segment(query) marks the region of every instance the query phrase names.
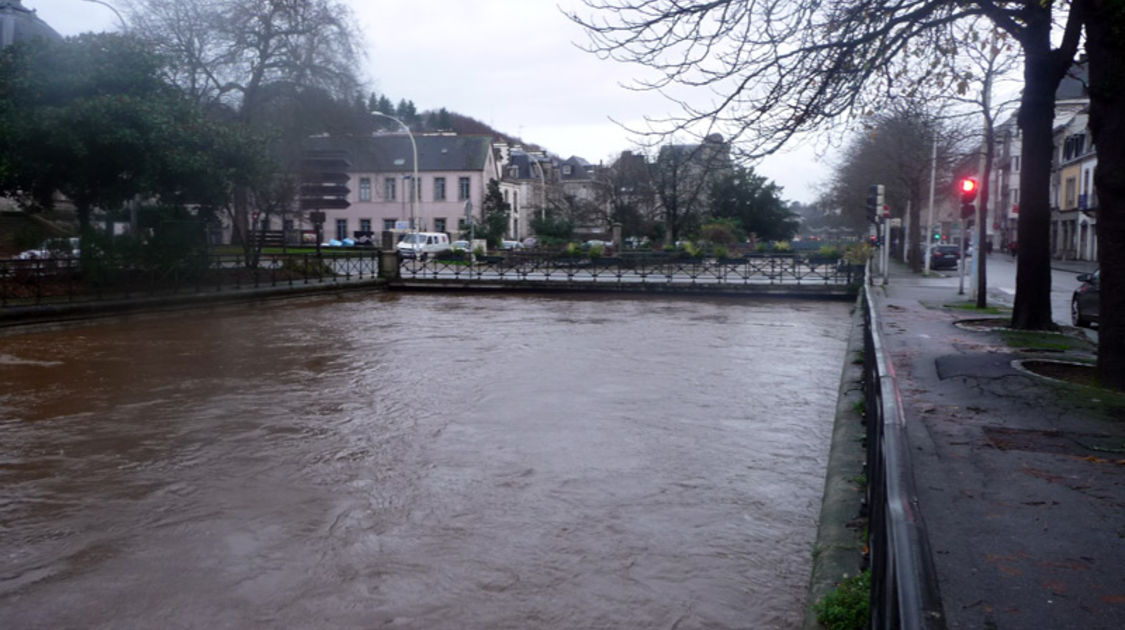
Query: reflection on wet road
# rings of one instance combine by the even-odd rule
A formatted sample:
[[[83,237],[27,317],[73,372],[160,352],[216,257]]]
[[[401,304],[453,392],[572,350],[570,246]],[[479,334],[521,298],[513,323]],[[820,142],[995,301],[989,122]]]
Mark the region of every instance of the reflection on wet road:
[[[800,623],[850,306],[842,303],[423,294],[316,298],[96,322],[88,326],[0,335],[0,628],[300,627],[369,628],[788,628]]]

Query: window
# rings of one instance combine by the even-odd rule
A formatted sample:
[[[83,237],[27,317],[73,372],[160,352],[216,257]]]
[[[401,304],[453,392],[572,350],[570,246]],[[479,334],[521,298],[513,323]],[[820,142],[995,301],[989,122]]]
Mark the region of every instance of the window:
[[[518,197],[518,191],[513,191],[512,209],[513,213],[518,214],[519,210]]]
[[[459,200],[464,201],[470,199],[471,188],[470,187],[470,177],[460,177],[458,182],[459,188]]]
[[[390,177],[384,179],[384,201],[396,201],[396,182],[394,178]]]
[[[1012,198],[1012,202],[1015,203],[1019,203],[1019,189],[1017,188],[1013,188],[1011,192]]]
[[[389,231],[395,229],[396,219],[392,218],[387,219],[383,219],[383,231]]]
[[[437,232],[446,232],[446,223],[447,223],[445,218],[434,218],[434,230]]]
[[[336,219],[336,239],[341,241],[347,237],[347,219]]]
[[[1014,156],[1012,159],[1013,166],[1012,168],[1013,172],[1018,172],[1020,169],[1020,156]]]
[[[509,168],[509,177],[513,179],[519,179],[519,166],[514,166]]]
[[[572,174],[572,166],[570,165],[564,165],[562,169],[562,174],[568,176]]]
[[[433,189],[434,191],[434,201],[444,201],[446,198],[446,184],[445,177],[435,177]]]
[[[372,223],[371,219],[359,219],[359,230],[365,232],[372,232]]]
[[[1070,177],[1065,180],[1065,203],[1064,208],[1067,209],[1074,207],[1076,203],[1076,178]]]
[[[359,201],[364,202],[371,202],[371,179],[368,177],[362,177],[359,182]]]

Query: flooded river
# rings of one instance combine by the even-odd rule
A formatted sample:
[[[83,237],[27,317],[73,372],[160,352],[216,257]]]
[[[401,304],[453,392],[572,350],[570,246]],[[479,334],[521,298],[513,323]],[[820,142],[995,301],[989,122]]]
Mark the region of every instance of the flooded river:
[[[801,620],[849,315],[849,303],[607,297],[351,294],[105,320],[78,327],[0,335],[0,628],[415,628],[420,629],[791,628]]]

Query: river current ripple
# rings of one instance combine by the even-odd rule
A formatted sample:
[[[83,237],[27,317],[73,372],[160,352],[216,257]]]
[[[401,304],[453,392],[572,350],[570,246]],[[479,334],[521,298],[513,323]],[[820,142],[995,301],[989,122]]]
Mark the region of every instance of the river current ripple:
[[[789,628],[800,624],[851,306],[842,303],[571,296],[351,294],[107,320],[74,327],[0,335],[0,628],[567,628]]]

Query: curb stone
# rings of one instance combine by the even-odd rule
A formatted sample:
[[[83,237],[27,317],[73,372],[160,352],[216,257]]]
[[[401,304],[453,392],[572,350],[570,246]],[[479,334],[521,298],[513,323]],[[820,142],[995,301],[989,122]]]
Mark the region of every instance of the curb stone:
[[[823,628],[817,621],[813,606],[845,578],[856,575],[861,569],[864,529],[860,517],[864,493],[854,479],[863,474],[866,454],[862,441],[865,434],[862,415],[856,412],[857,403],[863,400],[862,380],[864,366],[855,362],[857,355],[862,356],[864,324],[860,297],[852,313],[852,322],[841,377],[816,539],[812,552],[812,567],[805,607],[804,630],[815,630]]]

